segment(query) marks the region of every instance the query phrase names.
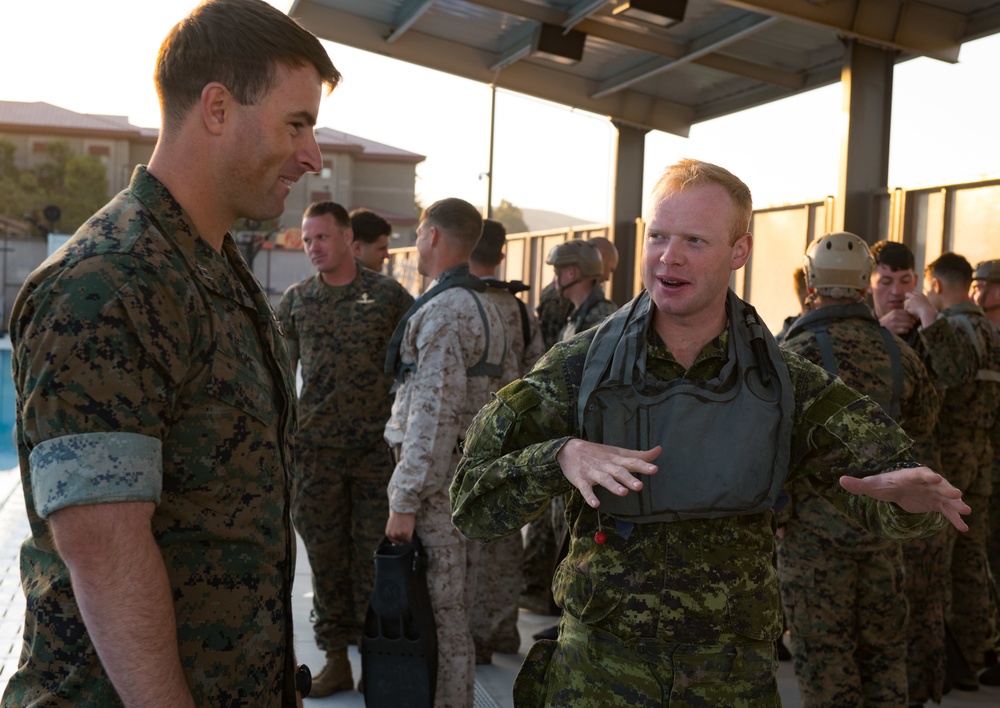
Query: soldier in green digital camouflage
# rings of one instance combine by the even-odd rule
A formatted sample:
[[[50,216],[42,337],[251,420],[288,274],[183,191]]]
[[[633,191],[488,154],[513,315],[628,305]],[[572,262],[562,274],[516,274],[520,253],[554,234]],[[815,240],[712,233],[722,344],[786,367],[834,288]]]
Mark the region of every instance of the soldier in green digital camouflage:
[[[214,0],[201,5],[171,31],[160,49],[155,75],[164,122],[149,166],[136,168],[131,183],[26,280],[12,312],[13,371],[18,400],[17,445],[31,534],[22,546],[21,567],[27,606],[21,659],[4,692],[3,706],[296,706],[297,699],[292,633],[291,589],[294,572],[294,537],[289,517],[294,387],[285,347],[268,300],[226,230],[240,217],[268,220],[280,216],[291,184],[323,163],[312,131],[324,85],[332,89],[340,77],[318,40],[281,12],[259,0]]]
[[[352,255],[353,234],[348,213],[340,204],[324,201],[311,204],[304,214],[302,229],[303,249],[318,273],[286,290],[276,312],[283,326],[293,369],[301,362],[303,386],[298,401],[298,428],[295,437],[298,466],[291,516],[308,552],[312,572],[314,625],[317,646],[326,653],[326,665],[314,676],[311,696],[320,697],[354,687],[346,646],[360,635],[374,580],[373,555],[381,538],[388,509],[386,489],[393,467],[391,453],[383,439],[383,431],[390,414],[392,377],[383,372],[385,354],[394,329],[414,300],[397,281],[360,265]]]
[[[908,294],[905,309],[920,321],[918,348],[937,387],[945,389],[936,434],[941,456],[942,471],[965,491],[966,502],[976,511],[969,519],[969,534],[949,534],[946,562],[950,572],[950,601],[945,608],[953,651],[948,663],[950,683],[962,690],[976,690],[979,685],[977,672],[984,666],[984,653],[991,649],[994,632],[987,558],[987,541],[989,532],[988,507],[992,489],[991,468],[995,457],[991,441],[1000,416],[1000,332],[986,317],[981,307],[967,299],[974,270],[963,256],[947,252],[925,267],[924,291]]]
[[[600,326],[553,348],[526,377],[502,389],[471,425],[452,491],[453,522],[471,539],[486,540],[513,532],[539,513],[551,496],[572,492],[567,510],[571,547],[554,580],[556,598],[563,610],[558,640],[534,644],[514,685],[517,706],[778,706],[775,646],[782,624],[773,554],[773,504],[785,482],[805,477],[842,512],[882,537],[903,538],[938,531],[948,520],[964,530],[962,493],[937,474],[911,460],[909,439],[877,405],[797,355],[779,350],[750,307],[727,289],[732,272],[746,264],[752,246],[750,193],[742,182],[720,167],[687,159],[668,169],[653,191],[642,260],[643,293]]]
[[[778,513],[779,535],[778,552],[782,602],[789,625],[796,675],[804,706],[889,706],[922,705],[930,696],[922,684],[913,687],[921,694],[908,694],[907,665],[907,611],[902,544],[875,536],[837,512],[836,507],[814,489],[809,478],[801,477],[785,485],[789,503]],[[832,233],[816,239],[805,253],[804,274],[811,310],[792,322],[781,346],[839,376],[844,383],[868,396],[893,418],[915,442],[914,457],[922,462],[934,461],[933,434],[938,406],[937,395],[920,358],[903,340],[881,327],[864,300],[873,263],[867,244],[853,233]],[[943,660],[943,607],[936,602],[936,622],[929,640],[936,640],[939,658]]]

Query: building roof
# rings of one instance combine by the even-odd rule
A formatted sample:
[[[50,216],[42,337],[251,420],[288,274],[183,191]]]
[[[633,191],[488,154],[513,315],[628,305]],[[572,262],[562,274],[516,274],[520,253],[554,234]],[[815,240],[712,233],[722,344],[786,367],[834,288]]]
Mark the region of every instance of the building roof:
[[[405,162],[419,163],[424,160],[425,156],[414,153],[330,128],[322,127],[316,129],[315,134],[321,149],[326,148],[335,152],[349,152],[355,154],[355,159],[362,160]]]
[[[117,138],[155,141],[159,129],[138,127],[130,124],[126,116],[87,114],[79,113],[43,102],[17,102],[0,100],[0,131],[15,132],[27,132],[48,131],[71,135],[90,135]],[[316,138],[322,150],[336,152],[353,153],[355,160],[364,160],[419,163],[425,160],[424,156],[326,127],[316,128]]]
[[[840,81],[848,39],[890,51],[897,62],[920,56],[956,62],[962,43],[1000,31],[1000,0],[647,0],[630,4],[680,9],[681,21],[665,27],[631,17],[625,0],[314,0],[293,0],[287,13],[324,39],[596,113],[631,126],[688,135],[690,125]]]

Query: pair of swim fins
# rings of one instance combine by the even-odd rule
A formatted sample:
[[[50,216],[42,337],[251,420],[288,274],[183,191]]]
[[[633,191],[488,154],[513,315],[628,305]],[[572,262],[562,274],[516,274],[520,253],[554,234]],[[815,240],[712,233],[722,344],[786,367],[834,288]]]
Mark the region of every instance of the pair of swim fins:
[[[363,691],[367,708],[431,708],[434,702],[438,664],[437,631],[427,586],[427,554],[415,533],[412,542],[395,545],[384,537],[374,553],[376,572],[374,585],[359,646],[362,664]]]

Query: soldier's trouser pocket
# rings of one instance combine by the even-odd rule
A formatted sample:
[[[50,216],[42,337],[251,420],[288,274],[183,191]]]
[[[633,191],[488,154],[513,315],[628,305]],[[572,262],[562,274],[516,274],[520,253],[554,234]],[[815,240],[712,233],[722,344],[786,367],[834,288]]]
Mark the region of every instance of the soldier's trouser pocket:
[[[515,708],[541,708],[544,704],[546,692],[545,676],[557,644],[554,640],[539,640],[529,650],[516,677],[513,688],[513,700]]]

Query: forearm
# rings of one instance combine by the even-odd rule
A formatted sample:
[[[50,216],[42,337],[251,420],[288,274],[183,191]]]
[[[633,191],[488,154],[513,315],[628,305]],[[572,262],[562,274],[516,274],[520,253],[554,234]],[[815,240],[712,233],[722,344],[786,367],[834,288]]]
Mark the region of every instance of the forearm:
[[[110,511],[99,507],[144,507],[144,504],[106,504],[81,507],[69,507],[53,514],[51,521],[59,550],[69,568],[75,596],[96,651],[113,685],[126,706],[195,706],[181,666],[177,640],[176,621],[166,567],[149,525],[136,524],[136,514],[115,519],[103,512],[97,525],[81,516],[88,510]]]
[[[572,486],[564,476],[557,460],[558,451],[567,443],[566,437],[538,444],[534,444],[500,457],[499,451],[471,446],[460,463],[451,490],[453,522],[466,537],[477,540],[486,541],[501,537],[521,528],[545,509],[551,497],[572,490]]]

